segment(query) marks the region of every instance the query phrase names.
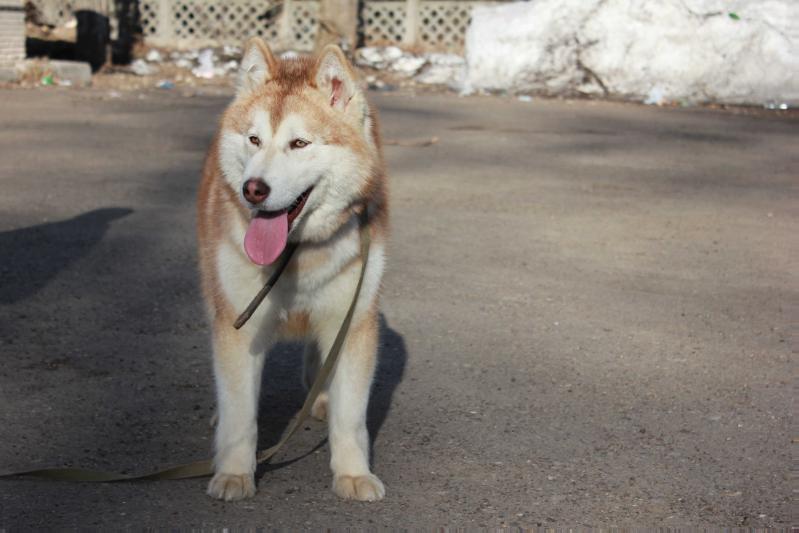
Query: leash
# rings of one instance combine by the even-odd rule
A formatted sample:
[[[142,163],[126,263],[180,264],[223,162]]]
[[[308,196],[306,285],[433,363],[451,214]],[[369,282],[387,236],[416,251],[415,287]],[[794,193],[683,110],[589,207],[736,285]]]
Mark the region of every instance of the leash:
[[[313,404],[333,372],[351,324],[364,279],[369,254],[370,238],[365,209],[359,215],[362,266],[353,298],[333,344],[313,384],[299,413],[277,444],[256,453],[256,461],[259,465],[276,455],[285,444],[308,418]],[[24,476],[52,480],[82,482],[106,482],[174,480],[204,477],[214,474],[212,460],[201,460],[139,475],[131,475],[106,471],[77,468],[46,468],[0,474],[0,479]],[[284,253],[279,264],[264,286],[236,321],[234,326],[237,330],[246,323],[277,281],[298,246],[293,243]]]
[[[291,243],[281,256],[280,261],[262,289],[256,295],[247,307],[235,321],[233,327],[238,330],[247,322],[277,281],[290,260],[298,245],[297,243]]]

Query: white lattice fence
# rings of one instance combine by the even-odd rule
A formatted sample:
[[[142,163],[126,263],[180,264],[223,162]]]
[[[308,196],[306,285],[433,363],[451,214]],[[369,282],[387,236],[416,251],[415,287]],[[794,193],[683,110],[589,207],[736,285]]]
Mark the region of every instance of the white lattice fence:
[[[420,25],[419,36],[422,43],[434,48],[459,49],[463,47],[465,35],[470,21],[471,11],[478,2],[439,1],[421,2],[419,21]]]
[[[275,41],[278,36],[278,17],[279,11],[273,3],[259,0],[143,0],[140,4],[141,21],[145,37],[160,44],[183,42],[189,44],[211,43],[238,44],[250,37],[260,36],[269,41]]]
[[[287,27],[281,28],[281,13],[287,4],[260,0],[142,0],[140,5],[143,30],[146,38],[153,43],[166,45],[180,43],[191,44],[239,44],[254,36],[259,36],[275,45],[302,50],[312,49],[318,28],[318,0],[294,0],[289,3]]]
[[[398,43],[402,41],[405,31],[406,8],[404,1],[365,1],[363,17],[363,28],[365,43],[369,45],[382,45]]]
[[[411,34],[418,35],[418,43],[428,48],[457,50],[463,47],[466,30],[469,24],[473,7],[493,2],[476,0],[422,0],[419,7],[418,28]],[[363,29],[366,45],[382,45],[402,42],[406,34],[406,3],[401,0],[386,0],[370,1],[365,2],[363,17],[364,25]]]
[[[140,0],[141,21],[145,37],[151,44],[166,46],[180,45],[191,46],[213,44],[240,44],[251,36],[260,36],[280,48],[311,50],[318,30],[319,0]],[[421,0],[417,28],[409,34],[417,35],[417,42],[404,44],[421,44],[428,48],[443,49],[461,49],[472,8],[491,0]],[[367,45],[399,44],[408,34],[406,26],[406,3],[402,0],[365,0],[362,14],[364,39]],[[50,24],[60,24],[69,19],[74,10],[92,7],[113,17],[113,2],[109,0],[32,0]],[[287,19],[283,22],[281,12],[289,13]]]
[[[287,37],[288,43],[293,43],[293,47],[299,50],[312,50],[314,46],[316,37],[319,27],[319,5],[318,1],[295,1],[292,2],[291,15],[291,21]]]

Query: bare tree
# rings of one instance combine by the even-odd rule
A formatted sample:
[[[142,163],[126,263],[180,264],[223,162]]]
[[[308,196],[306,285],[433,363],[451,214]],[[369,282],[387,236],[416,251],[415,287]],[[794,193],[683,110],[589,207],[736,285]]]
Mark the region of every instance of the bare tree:
[[[358,0],[320,0],[319,28],[316,41],[317,51],[329,43],[338,44],[347,51],[355,49],[357,39],[358,11]]]

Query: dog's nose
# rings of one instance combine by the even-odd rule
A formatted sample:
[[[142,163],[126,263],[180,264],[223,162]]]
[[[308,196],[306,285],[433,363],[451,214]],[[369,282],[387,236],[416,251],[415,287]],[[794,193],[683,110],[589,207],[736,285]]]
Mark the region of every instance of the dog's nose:
[[[243,195],[247,201],[253,204],[257,204],[265,200],[268,196],[270,192],[270,187],[260,179],[252,178],[246,181],[243,187]]]

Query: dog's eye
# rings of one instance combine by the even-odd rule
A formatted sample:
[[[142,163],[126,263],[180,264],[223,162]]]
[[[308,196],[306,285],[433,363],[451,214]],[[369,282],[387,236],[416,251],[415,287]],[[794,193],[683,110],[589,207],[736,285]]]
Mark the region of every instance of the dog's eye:
[[[291,141],[289,145],[292,150],[295,149],[300,149],[305,147],[309,145],[311,143],[309,142],[299,138]]]
[[[248,139],[251,144],[257,147],[261,146],[261,141],[259,137],[254,135],[250,135]]]

